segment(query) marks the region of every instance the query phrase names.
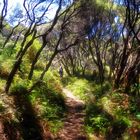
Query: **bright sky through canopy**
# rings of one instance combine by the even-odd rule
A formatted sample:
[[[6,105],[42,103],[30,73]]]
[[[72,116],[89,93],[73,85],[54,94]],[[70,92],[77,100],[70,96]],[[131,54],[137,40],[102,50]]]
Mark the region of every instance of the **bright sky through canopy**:
[[[14,7],[18,4],[22,5],[24,0],[8,0],[9,7],[13,7],[12,8]]]
[[[8,13],[7,17],[5,18],[9,18],[10,15],[9,14],[11,14],[16,7],[20,7],[23,11],[24,13],[25,11],[23,5],[24,0],[8,0],[8,12],[6,13]],[[48,19],[52,19],[54,16],[56,12],[57,6],[54,4],[52,4],[49,9],[47,13],[46,14],[48,18]],[[1,9],[3,4],[3,0],[0,0],[0,11]]]

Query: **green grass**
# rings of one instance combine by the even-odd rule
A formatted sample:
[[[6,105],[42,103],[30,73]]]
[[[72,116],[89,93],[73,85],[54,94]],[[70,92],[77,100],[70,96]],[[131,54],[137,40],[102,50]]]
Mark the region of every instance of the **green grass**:
[[[93,89],[92,83],[91,83],[87,80],[82,78],[72,77],[65,77],[62,82],[64,86],[73,92],[75,96],[79,97],[81,99],[86,101],[88,99],[88,95],[91,94],[91,93]]]
[[[62,84],[67,88],[73,92],[75,96],[79,97],[79,98],[88,102],[90,100],[92,99],[90,98],[100,98],[104,94],[110,91],[111,87],[111,84],[109,82],[105,82],[103,85],[102,89],[101,90],[101,85],[96,83],[95,81],[88,80],[84,78],[72,77],[64,77],[62,81]]]
[[[54,82],[52,83],[51,84],[52,80],[49,84],[45,83],[43,83],[34,89],[29,97],[33,105],[34,104],[38,109],[38,115],[43,119],[44,119],[49,122],[51,131],[54,132],[56,132],[62,125],[61,120],[64,116],[65,112],[65,107],[64,98],[61,93],[61,90],[59,88],[57,90],[56,86],[56,84],[58,88],[59,86],[55,83]],[[51,86],[54,84],[54,86],[55,87]]]

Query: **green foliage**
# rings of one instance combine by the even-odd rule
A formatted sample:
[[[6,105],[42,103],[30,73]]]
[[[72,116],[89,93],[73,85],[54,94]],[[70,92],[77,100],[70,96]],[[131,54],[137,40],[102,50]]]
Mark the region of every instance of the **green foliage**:
[[[62,129],[63,124],[61,120],[62,119],[59,119],[55,120],[49,121],[50,129],[51,132],[55,134],[56,133],[60,130],[61,127]]]
[[[15,44],[11,41],[7,43],[5,47],[2,51],[2,54],[6,57],[11,57],[13,53],[14,55],[16,52],[14,45]]]
[[[66,88],[67,87],[69,89],[77,96],[81,99],[83,100],[87,100],[88,98],[88,94],[91,94],[92,90],[92,85],[88,80],[81,78],[73,77],[67,78],[68,77],[64,78],[62,82],[63,82],[65,86],[67,84]]]
[[[108,118],[107,120],[104,116],[98,115],[97,116],[90,118],[91,125],[93,128],[93,130],[98,131],[104,131],[104,130],[106,127],[108,123]]]
[[[27,90],[29,86],[30,88],[31,83],[32,85],[31,81],[28,80],[24,80],[19,77],[15,77],[14,81],[11,88],[11,93],[14,94],[18,94],[25,93],[25,95],[28,91]]]
[[[42,72],[41,70],[34,70],[34,72],[33,81],[34,81],[38,80]]]
[[[111,6],[111,2],[106,1],[108,0],[101,1],[103,0],[96,0],[97,7],[98,6],[100,6],[107,10],[109,10],[109,9]]]
[[[126,116],[127,115],[127,111],[119,106],[117,106],[115,110],[115,114],[118,119],[120,116]]]
[[[121,128],[121,127],[125,128],[133,126],[132,125],[132,124],[131,120],[127,117],[120,117],[120,118],[116,120],[113,122],[113,126],[115,126],[117,128]]]
[[[111,87],[111,84],[108,82],[103,83],[103,84],[102,88],[100,84],[96,84],[95,82],[90,80],[86,80],[85,78],[69,77],[64,77],[62,81],[62,84],[72,91],[74,94],[83,100],[87,101],[91,100],[89,99],[94,96],[94,97],[98,98],[102,96],[104,96],[102,95],[110,91]]]
[[[140,112],[137,112],[136,115],[136,117],[139,121],[140,119]]]
[[[101,133],[105,134],[110,124],[109,117],[104,113],[99,105],[94,104],[90,103],[92,104],[88,104],[86,110],[86,114],[87,114],[85,122],[86,122],[86,127],[90,133],[94,131],[95,132]]]
[[[105,82],[104,84],[103,82],[102,88],[100,84],[95,84],[94,86],[93,93],[95,94],[96,98],[101,98],[99,97],[104,96],[102,95],[109,92],[111,88],[111,84],[109,82]]]
[[[122,99],[122,98],[119,92],[113,92],[112,95],[112,100],[115,101],[121,101]]]
[[[137,99],[136,98],[131,98],[131,100],[130,99],[129,110],[130,110],[130,114],[133,114],[136,117],[136,119],[140,120],[140,108],[139,108],[139,103],[138,102],[139,101],[139,98]],[[137,100],[138,100],[138,101]]]
[[[39,82],[34,88],[30,94],[26,94],[28,93],[28,90],[26,89],[30,89],[31,86],[32,88],[32,81],[22,79],[17,75],[14,80],[11,90],[12,95],[18,95],[22,96],[22,94],[27,96],[25,99],[32,103],[33,107],[37,108],[37,112],[36,112],[38,117],[48,122],[50,127],[50,130],[54,133],[63,125],[61,119],[62,119],[64,115],[66,110],[65,107],[64,98],[62,94],[61,95],[62,90],[61,87],[58,82],[57,82],[52,79],[53,78],[53,74],[52,77],[48,78],[48,81],[44,82]]]
[[[1,38],[2,38],[0,35],[0,49],[1,48],[2,48],[4,42]],[[2,50],[3,49],[1,49],[0,53]]]
[[[41,42],[40,44],[39,40],[36,39],[36,41],[35,39],[33,43],[28,50],[26,56],[27,54],[27,58],[31,63],[33,61],[38,50],[41,46]],[[29,36],[27,40],[29,41],[31,39],[31,35],[30,38]]]
[[[60,78],[58,72],[55,70],[51,70],[51,69],[48,71],[47,72],[45,75],[44,79],[47,83],[49,89],[53,89],[53,91],[57,93],[58,91],[58,93],[62,93],[62,87]]]
[[[121,120],[123,123],[124,124],[128,127],[131,127],[132,126],[132,122],[130,118],[126,116],[127,117],[122,117]]]
[[[46,64],[43,60],[38,60],[38,61],[35,66],[35,69],[38,70],[43,70]]]
[[[2,78],[6,78],[8,75],[10,71],[10,70],[12,67],[14,60],[13,62],[10,58],[6,59],[5,56],[1,55],[0,56],[0,75]]]
[[[64,115],[65,111],[65,107],[64,98],[59,88],[56,88],[57,83],[54,82],[56,81],[49,81],[50,83],[43,82],[43,83],[38,84],[38,86],[36,86],[30,95],[29,98],[34,105],[38,108],[38,115],[42,118],[48,121],[50,125],[50,129],[55,133],[62,125],[61,121],[60,121],[61,119]]]
[[[140,84],[136,83],[132,86],[131,92],[133,93],[134,91],[135,93],[140,91]]]

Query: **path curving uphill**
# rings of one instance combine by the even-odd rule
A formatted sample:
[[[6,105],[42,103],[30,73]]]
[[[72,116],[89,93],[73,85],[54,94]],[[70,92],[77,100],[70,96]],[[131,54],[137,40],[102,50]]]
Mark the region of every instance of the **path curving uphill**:
[[[66,105],[68,112],[68,113],[65,119],[64,120],[64,125],[62,129],[58,132],[57,138],[54,139],[56,140],[87,140],[87,138],[86,134],[84,130],[84,122],[85,114],[84,112],[85,106],[84,102],[76,98],[69,90],[65,89],[63,89],[63,92],[66,96]]]

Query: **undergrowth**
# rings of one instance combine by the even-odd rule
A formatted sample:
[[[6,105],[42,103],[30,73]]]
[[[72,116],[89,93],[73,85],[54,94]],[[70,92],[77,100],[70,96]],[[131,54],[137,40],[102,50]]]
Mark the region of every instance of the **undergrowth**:
[[[139,105],[140,101],[140,97],[135,98],[133,95],[129,95],[120,91],[117,92],[112,90],[111,84],[107,81],[103,83],[102,90],[100,84],[93,81],[82,78],[72,77],[64,77],[62,81],[63,85],[74,93],[78,97],[86,102],[86,112],[85,125],[85,129],[89,135],[90,136],[94,134],[98,137],[102,136],[106,139],[127,139],[125,140],[137,139],[140,135],[140,127],[139,123],[140,117],[140,110]]]
[[[35,71],[35,76],[33,80],[32,81],[28,80],[25,80],[21,78],[17,75],[16,76],[14,79],[14,81],[11,88],[11,95],[17,95],[24,94],[28,97],[26,98],[31,104],[34,111],[35,109],[35,111],[37,118],[46,121],[49,125],[49,129],[52,131],[50,132],[56,133],[60,128],[63,125],[61,120],[64,116],[66,111],[65,106],[64,98],[62,94],[62,88],[59,81],[55,80],[53,74],[46,74],[44,82],[40,82],[32,89],[31,93],[28,93],[29,90],[32,86],[35,81],[34,80],[38,77],[40,73],[39,71]],[[51,73],[50,71],[49,73]]]

